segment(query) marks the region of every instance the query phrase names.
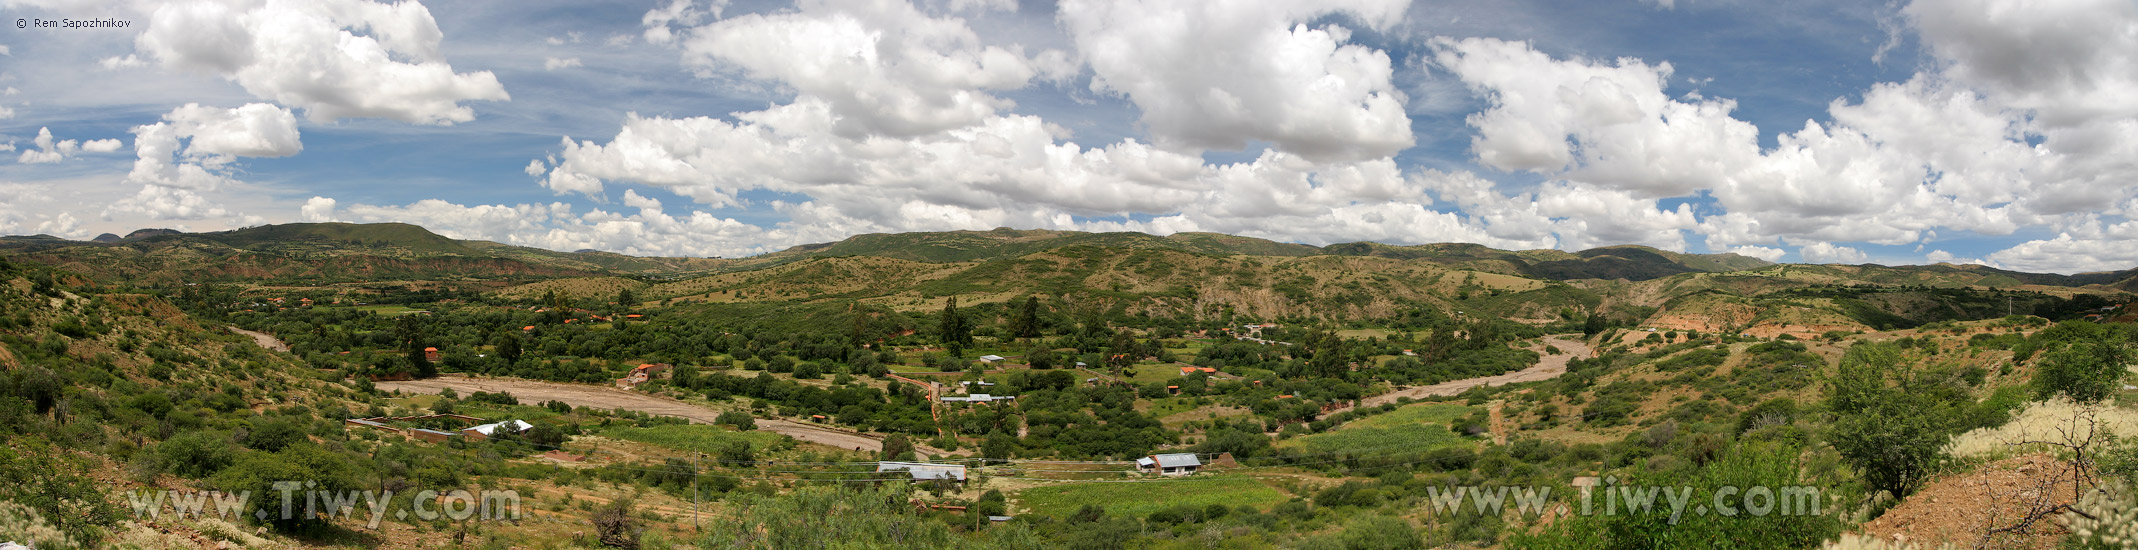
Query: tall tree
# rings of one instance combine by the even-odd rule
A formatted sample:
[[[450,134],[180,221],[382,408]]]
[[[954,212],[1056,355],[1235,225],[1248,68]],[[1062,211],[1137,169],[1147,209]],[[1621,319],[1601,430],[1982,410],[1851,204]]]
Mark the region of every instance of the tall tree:
[[[957,301],[954,296],[948,299],[939,319],[939,332],[941,342],[953,357],[962,357],[965,349],[974,343],[969,322],[957,308]]]
[[[516,363],[522,353],[522,344],[520,336],[517,331],[508,329],[497,331],[497,335],[493,342],[496,353],[508,363]]]
[[[1936,380],[1927,380],[1910,371],[1903,362],[1900,348],[1889,343],[1859,343],[1845,352],[1833,381],[1827,408],[1835,415],[1828,434],[1829,442],[1873,489],[1883,489],[1900,498],[1908,495],[1924,481],[1941,458],[1952,427],[1954,399],[1939,390]]]
[[[1036,296],[1028,296],[1011,319],[1010,328],[1013,335],[1018,338],[1034,338],[1039,336],[1039,328],[1038,315],[1039,303]]]
[[[634,307],[637,303],[637,299],[629,288],[619,290],[617,298],[617,302],[620,307],[627,308]]]
[[[397,320],[395,329],[396,337],[414,369],[417,377],[429,377],[436,375],[436,366],[430,362],[425,351],[427,338],[425,334],[424,317],[416,314],[403,314]]]

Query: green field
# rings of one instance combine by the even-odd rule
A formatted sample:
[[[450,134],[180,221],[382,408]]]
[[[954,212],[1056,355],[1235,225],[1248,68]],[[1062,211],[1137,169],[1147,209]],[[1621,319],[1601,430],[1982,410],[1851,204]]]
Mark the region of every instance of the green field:
[[[1147,412],[1151,417],[1162,419],[1173,414],[1195,409],[1194,398],[1173,397],[1150,400],[1151,405]]]
[[[1030,488],[1017,494],[1017,504],[1037,514],[1065,517],[1087,504],[1102,506],[1112,517],[1143,517],[1154,511],[1178,505],[1205,507],[1211,504],[1222,504],[1233,507],[1249,506],[1266,511],[1270,506],[1289,500],[1287,495],[1252,478],[1219,474],[1199,474],[1169,481],[1098,483],[1068,483]]]
[[[408,307],[403,305],[365,305],[352,308],[357,310],[381,315],[394,316],[406,314],[419,311],[426,311],[421,309]]]
[[[735,431],[725,427],[697,424],[680,424],[649,427],[632,427],[614,426],[600,430],[600,435],[613,438],[644,443],[688,452],[717,453],[721,445],[731,441],[742,441],[750,444],[755,452],[761,453],[784,446],[785,436],[767,431]]]
[[[1397,448],[1419,450],[1462,443],[1463,439],[1448,429],[1447,423],[1472,413],[1472,407],[1459,404],[1434,403],[1409,405],[1393,411],[1353,421],[1327,432],[1294,438],[1277,444],[1288,454],[1305,453],[1369,453]]]

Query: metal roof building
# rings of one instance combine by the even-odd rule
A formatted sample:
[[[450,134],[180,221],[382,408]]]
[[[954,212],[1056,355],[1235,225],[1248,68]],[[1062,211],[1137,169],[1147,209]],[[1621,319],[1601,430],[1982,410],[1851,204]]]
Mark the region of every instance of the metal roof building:
[[[914,481],[924,481],[942,479],[949,479],[961,482],[966,481],[966,467],[962,465],[929,463],[901,462],[879,462],[876,471],[880,473],[891,472],[907,472]]]

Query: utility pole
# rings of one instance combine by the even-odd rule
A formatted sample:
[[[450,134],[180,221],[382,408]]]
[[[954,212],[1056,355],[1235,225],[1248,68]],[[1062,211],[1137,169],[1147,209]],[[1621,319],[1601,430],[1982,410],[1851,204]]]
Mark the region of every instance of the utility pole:
[[[693,497],[693,532],[697,533],[701,532],[699,520],[699,496],[698,479],[702,477],[700,469],[700,459],[702,459],[703,452],[694,454],[693,461],[693,475],[692,479]]]

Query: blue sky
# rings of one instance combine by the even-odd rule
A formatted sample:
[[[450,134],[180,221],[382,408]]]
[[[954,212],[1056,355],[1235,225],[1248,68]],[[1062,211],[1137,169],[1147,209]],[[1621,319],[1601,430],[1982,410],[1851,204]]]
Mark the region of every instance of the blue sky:
[[[1693,252],[1735,252],[1777,261],[1908,264],[1976,262],[2029,271],[2077,272],[2138,267],[2138,6],[2122,0],[1918,0],[1906,3],[1677,1],[1335,2],[905,0],[676,2],[148,0],[74,2],[0,0],[10,19],[111,18],[126,28],[14,28],[0,34],[0,234],[53,234],[77,239],[151,226],[203,230],[292,221],[414,222],[451,236],[566,250],[590,248],[637,254],[739,256],[862,233],[1011,227],[1143,232],[1212,231],[1315,244],[1368,240],[1401,244],[1460,241],[1513,249],[1640,244]]]

